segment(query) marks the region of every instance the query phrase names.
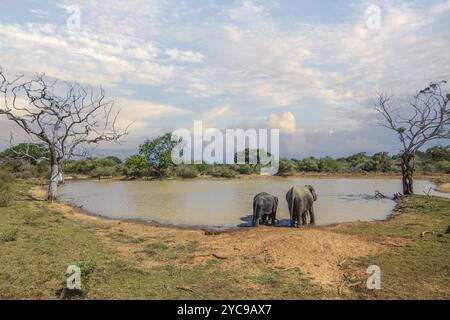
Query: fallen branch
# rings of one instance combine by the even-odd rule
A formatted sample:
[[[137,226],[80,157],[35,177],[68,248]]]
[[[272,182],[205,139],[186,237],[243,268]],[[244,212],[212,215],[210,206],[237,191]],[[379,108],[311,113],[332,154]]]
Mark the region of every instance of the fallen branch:
[[[378,198],[383,199],[387,197],[379,191],[377,190],[375,190],[375,198]]]
[[[421,234],[422,239],[426,234],[433,234],[434,236],[435,232],[433,231],[423,231]]]
[[[214,253],[213,252],[212,256],[218,259],[225,260],[229,258],[227,257],[218,255]]]
[[[428,191],[423,191],[423,192],[426,196],[431,198],[433,196],[430,194],[433,189],[431,186]]]
[[[177,285],[176,289],[188,292],[194,293],[194,290],[191,289],[186,287],[178,287]]]
[[[346,259],[344,259],[344,260],[338,263],[339,268],[340,267],[344,267],[342,266],[346,263]]]

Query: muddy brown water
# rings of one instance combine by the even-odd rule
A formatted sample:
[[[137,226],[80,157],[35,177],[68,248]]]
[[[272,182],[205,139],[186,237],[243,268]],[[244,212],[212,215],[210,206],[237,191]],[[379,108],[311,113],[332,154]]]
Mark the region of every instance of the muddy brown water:
[[[201,180],[123,181],[90,181],[69,183],[62,188],[61,200],[79,206],[91,213],[113,219],[129,219],[171,225],[222,228],[244,227],[250,226],[252,211],[252,198],[258,193],[264,191],[279,196],[278,217],[281,226],[288,225],[289,215],[285,195],[291,186],[309,184],[314,186],[318,195],[318,200],[315,204],[316,220],[317,226],[343,222],[380,220],[388,218],[396,203],[389,199],[378,199],[374,197],[375,190],[390,196],[401,190],[401,180],[359,179],[345,179],[259,178],[261,179]],[[415,183],[415,191],[420,194],[434,187],[434,183],[418,179]],[[448,196],[432,190],[433,195]]]

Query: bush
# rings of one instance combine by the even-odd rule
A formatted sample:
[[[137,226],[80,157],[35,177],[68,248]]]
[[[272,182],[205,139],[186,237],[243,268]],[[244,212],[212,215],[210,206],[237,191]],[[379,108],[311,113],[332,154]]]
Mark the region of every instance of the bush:
[[[244,165],[239,165],[237,166],[237,170],[240,174],[244,174],[246,175],[251,174],[253,173],[253,169],[251,165],[247,164],[242,164]]]
[[[78,267],[80,268],[81,273],[82,283],[86,283],[89,279],[92,274],[96,269],[97,266],[95,261],[91,259],[89,259],[78,263]]]
[[[138,155],[133,155],[127,159],[124,165],[124,169],[126,176],[137,177],[147,176],[151,175],[151,168],[147,160],[144,156]]]
[[[293,162],[293,161],[286,159],[281,159],[279,162],[279,166],[278,175],[281,176],[290,176],[294,175],[295,171],[295,166]]]
[[[299,171],[312,172],[318,172],[320,171],[319,164],[320,164],[319,160],[313,157],[309,157],[311,158],[302,159],[304,160],[299,161],[298,166]]]
[[[201,175],[207,175],[212,174],[213,170],[213,165],[204,162],[201,164],[195,164],[196,169],[198,170]]]
[[[197,177],[199,173],[196,167],[191,165],[189,166],[185,165],[181,165],[176,167],[175,172],[176,176],[184,178],[193,178]]]
[[[14,199],[13,180],[10,174],[0,172],[0,207],[6,207],[10,205]]]
[[[19,229],[15,228],[11,230],[6,232],[1,235],[0,240],[3,242],[7,242],[16,241],[18,232],[18,230]]]
[[[211,174],[215,177],[230,178],[234,178],[236,175],[235,171],[230,168],[230,167],[223,165],[216,165],[213,170]]]
[[[436,165],[436,167],[439,172],[446,173],[450,173],[450,161],[439,161]]]
[[[91,177],[109,176],[113,176],[117,175],[117,172],[116,167],[97,167],[90,173]]]

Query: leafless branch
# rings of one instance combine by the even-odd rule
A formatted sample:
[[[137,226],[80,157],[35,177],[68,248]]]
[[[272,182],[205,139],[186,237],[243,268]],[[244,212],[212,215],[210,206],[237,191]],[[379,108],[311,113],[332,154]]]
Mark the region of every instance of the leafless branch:
[[[119,141],[128,133],[129,125],[123,130],[118,130],[117,123],[119,112],[115,111],[113,101],[106,101],[104,90],[100,87],[97,92],[90,88],[86,89],[77,83],[51,81],[43,75],[36,75],[33,79],[25,81],[22,76],[15,77],[13,81],[8,81],[0,66],[0,92],[3,98],[0,104],[0,115],[4,115],[10,120],[14,122],[30,136],[39,139],[48,145],[51,156],[50,160],[59,164],[74,156],[86,155],[86,146],[97,145],[101,142]]]
[[[442,87],[447,81],[432,82],[428,87],[418,92],[408,106],[394,110],[392,106],[394,97],[383,94],[379,95],[375,108],[383,116],[383,121],[381,125],[397,133],[402,144],[403,149],[403,153],[413,154],[427,142],[438,139],[446,139],[450,138],[450,132],[449,128],[450,122],[450,112],[448,104],[450,95],[443,94]]]

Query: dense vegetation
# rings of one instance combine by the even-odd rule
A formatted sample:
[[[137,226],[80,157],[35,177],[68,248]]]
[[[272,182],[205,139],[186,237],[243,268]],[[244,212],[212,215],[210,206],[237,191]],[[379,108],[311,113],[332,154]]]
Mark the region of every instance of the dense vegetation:
[[[210,176],[226,178],[232,178],[239,174],[248,175],[260,172],[260,164],[226,165],[213,165],[204,163],[192,165],[174,165],[171,160],[171,151],[174,145],[169,133],[151,140],[147,140],[139,147],[139,153],[128,157],[125,161],[113,156],[98,158],[89,158],[69,161],[64,165],[63,170],[66,176],[84,176],[96,178],[102,177],[123,176],[130,178],[143,177],[172,177],[193,178],[199,176]],[[335,159],[328,157],[319,158],[309,157],[301,160],[293,159],[280,159],[279,174],[281,176],[289,176],[299,172],[318,173],[373,173],[377,172],[388,173],[400,173],[400,162],[398,156],[384,152],[380,152],[373,155],[358,153],[347,157]],[[46,149],[41,145],[33,145],[19,144],[0,153],[0,167],[17,178],[48,177],[50,173]],[[433,173],[450,173],[450,146],[435,146],[423,152],[419,151],[416,156],[416,169],[418,173],[428,174]],[[245,150],[245,157],[248,161],[249,150]],[[25,148],[28,157],[23,156]]]

